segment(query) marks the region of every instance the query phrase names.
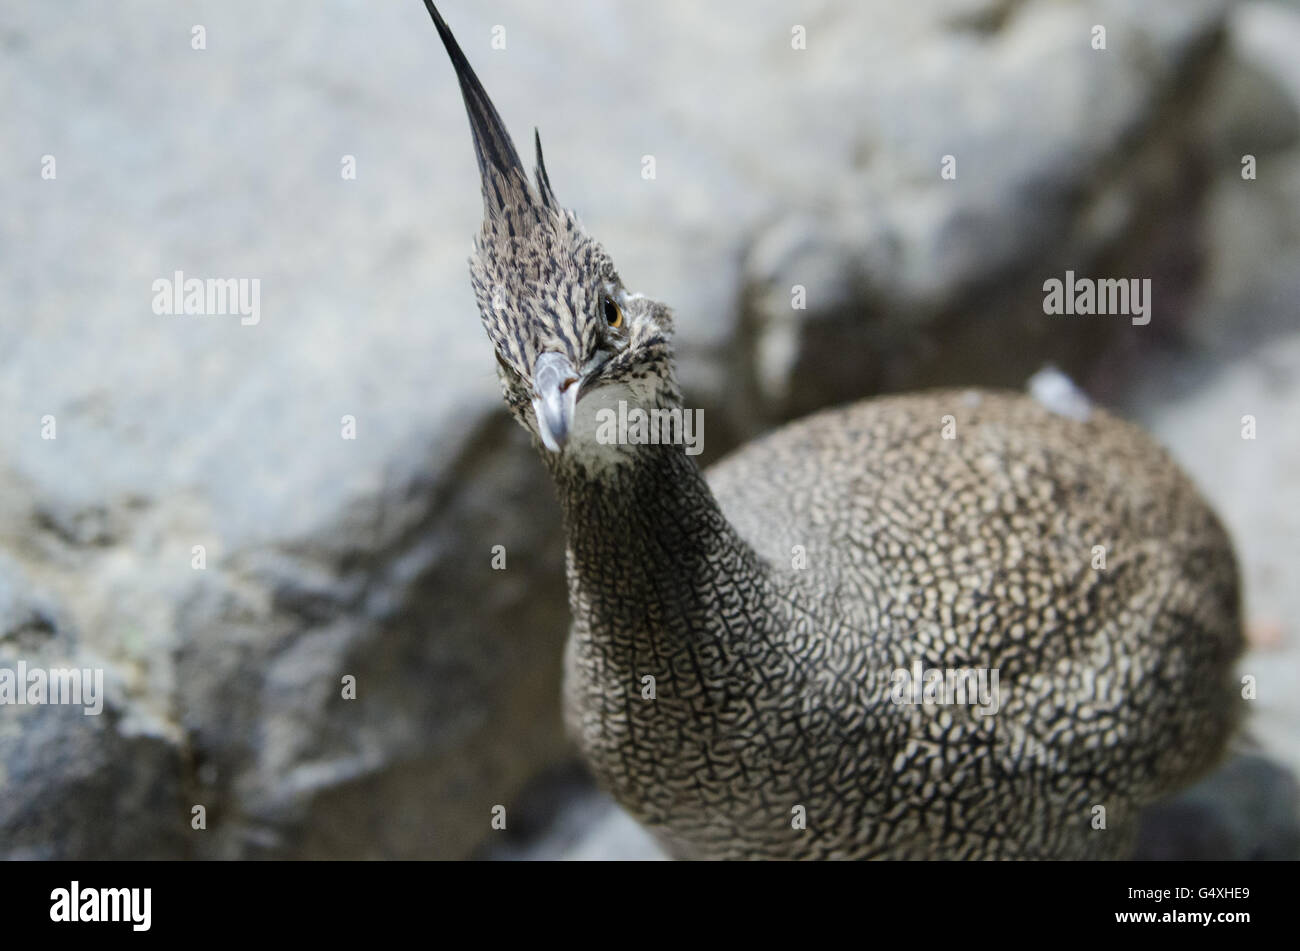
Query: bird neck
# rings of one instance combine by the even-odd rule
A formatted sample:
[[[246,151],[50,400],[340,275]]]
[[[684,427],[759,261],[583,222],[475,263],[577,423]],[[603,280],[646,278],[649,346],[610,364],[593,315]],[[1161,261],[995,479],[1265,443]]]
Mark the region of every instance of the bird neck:
[[[590,631],[632,632],[637,638],[682,636],[702,617],[717,616],[721,594],[741,590],[758,599],[769,581],[764,563],[727,521],[694,460],[675,445],[643,445],[621,465],[594,471],[558,458],[551,465],[563,509],[567,537],[571,602],[576,615],[585,612]]]

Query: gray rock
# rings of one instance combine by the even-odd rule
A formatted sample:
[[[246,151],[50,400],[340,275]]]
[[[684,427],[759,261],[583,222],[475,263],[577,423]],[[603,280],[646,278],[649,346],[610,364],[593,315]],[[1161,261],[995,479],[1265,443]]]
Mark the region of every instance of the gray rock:
[[[784,140],[817,144],[793,151],[805,164],[774,185],[776,222],[748,249],[742,332],[755,364],[752,394],[766,420],[786,419],[870,393],[929,385],[983,383],[1017,387],[1046,361],[1085,378],[1108,344],[1087,322],[1050,321],[1043,315],[1043,281],[1071,269],[1082,275],[1153,277],[1162,302],[1177,299],[1164,291],[1193,265],[1190,246],[1178,239],[1201,194],[1199,158],[1205,132],[1196,124],[1208,94],[1202,75],[1222,59],[1223,4],[974,2],[899,5],[885,19],[874,5],[856,5],[835,28],[839,45],[863,44],[867,66],[838,82],[827,81],[813,105],[787,120]],[[1167,328],[1182,318],[1178,306],[1164,306],[1157,317]],[[1094,25],[1105,26],[1107,49],[1095,50],[1090,42]],[[790,289],[806,288],[806,309],[793,308]],[[954,178],[940,174],[948,156]]]
[[[1292,774],[1269,759],[1256,755],[1241,755],[1230,761],[1213,775],[1172,800],[1151,808],[1143,816],[1134,858],[1140,860],[1287,860],[1300,860],[1300,787]]]
[[[478,857],[498,861],[655,861],[667,859],[667,855],[644,828],[606,795],[596,790],[589,774],[576,761],[563,765],[539,777],[521,795],[520,807],[512,810],[510,825],[490,838]]]
[[[1300,144],[1273,134],[1261,115],[1252,134],[1241,123],[1212,122],[1220,138],[1210,142],[1226,158],[1208,183],[1202,234],[1205,278],[1189,305],[1182,336],[1177,341],[1152,340],[1116,371],[1123,379],[1106,396],[1126,414],[1144,424],[1173,454],[1215,504],[1237,547],[1243,583],[1245,621],[1254,643],[1240,665],[1240,676],[1253,678],[1255,696],[1245,730],[1259,752],[1286,773],[1300,776],[1300,630],[1293,620],[1300,615],[1300,588],[1295,583],[1296,538],[1300,536],[1297,477],[1300,467],[1300,337],[1295,301],[1300,300]],[[1260,2],[1240,5],[1230,20],[1231,70],[1248,70],[1253,82],[1268,85],[1289,104],[1277,121],[1300,114],[1300,63],[1279,53],[1300,45],[1300,8]],[[1237,149],[1247,147],[1258,159],[1258,178],[1243,181]],[[1254,418],[1253,438],[1243,438],[1246,415]]]
[[[4,857],[19,859],[97,858],[128,855],[140,858],[163,858],[186,854],[187,810],[183,807],[182,766],[174,735],[144,710],[127,702],[124,685],[82,641],[60,608],[13,559],[0,554],[0,677],[13,677],[23,698],[28,697],[28,671],[37,667],[46,678],[54,671],[99,671],[78,684],[80,706],[67,703],[22,704],[9,695],[0,710],[0,843]]]

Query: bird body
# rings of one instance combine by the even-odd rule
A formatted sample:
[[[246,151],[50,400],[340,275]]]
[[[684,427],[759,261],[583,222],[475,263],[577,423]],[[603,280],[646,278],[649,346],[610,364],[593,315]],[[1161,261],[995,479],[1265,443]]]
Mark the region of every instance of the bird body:
[[[565,706],[567,725],[600,783],[677,856],[700,858],[1084,858],[1126,855],[1140,808],[1211,768],[1237,722],[1230,668],[1241,647],[1235,560],[1219,521],[1167,455],[1135,427],[1097,410],[1060,415],[1017,393],[954,390],[876,399],[818,414],[755,440],[704,474],[680,444],[603,438],[598,421],[616,405],[669,413],[684,409],[673,367],[669,308],[626,289],[609,256],[555,200],[537,141],[536,182],[531,184],[495,109],[433,4],[425,0],[460,79],[482,177],[485,217],[470,264],[473,285],[510,410],[537,442],[564,511],[572,630],[566,653]]]
[[[1102,858],[1127,855],[1139,808],[1199,776],[1215,763],[1235,723],[1230,667],[1240,647],[1235,564],[1223,528],[1170,458],[1138,429],[1097,410],[1085,422],[1061,417],[1018,393],[940,391],[870,400],[794,423],[738,451],[703,477],[676,447],[648,447],[640,466],[592,480],[591,473],[556,472],[566,516],[573,629],[566,662],[568,724],[601,782],[677,855],[700,857]],[[919,664],[927,671],[996,671],[996,696],[918,703],[898,682]],[[653,677],[654,699],[645,699],[646,676]]]

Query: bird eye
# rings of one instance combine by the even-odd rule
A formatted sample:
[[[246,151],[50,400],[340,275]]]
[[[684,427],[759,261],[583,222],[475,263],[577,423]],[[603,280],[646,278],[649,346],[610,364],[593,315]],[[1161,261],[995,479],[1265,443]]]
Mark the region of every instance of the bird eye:
[[[616,301],[611,297],[605,296],[603,305],[605,318],[608,325],[612,328],[616,329],[622,326],[623,320],[623,314],[621,309]]]

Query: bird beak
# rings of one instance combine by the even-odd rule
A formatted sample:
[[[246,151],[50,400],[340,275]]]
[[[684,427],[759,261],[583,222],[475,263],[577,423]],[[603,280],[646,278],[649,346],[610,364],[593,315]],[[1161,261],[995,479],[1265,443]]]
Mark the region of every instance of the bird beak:
[[[533,385],[534,397],[532,401],[540,436],[545,447],[552,452],[559,452],[567,441],[572,426],[577,395],[579,388],[579,377],[568,358],[557,352],[547,351],[538,357],[533,370]]]

